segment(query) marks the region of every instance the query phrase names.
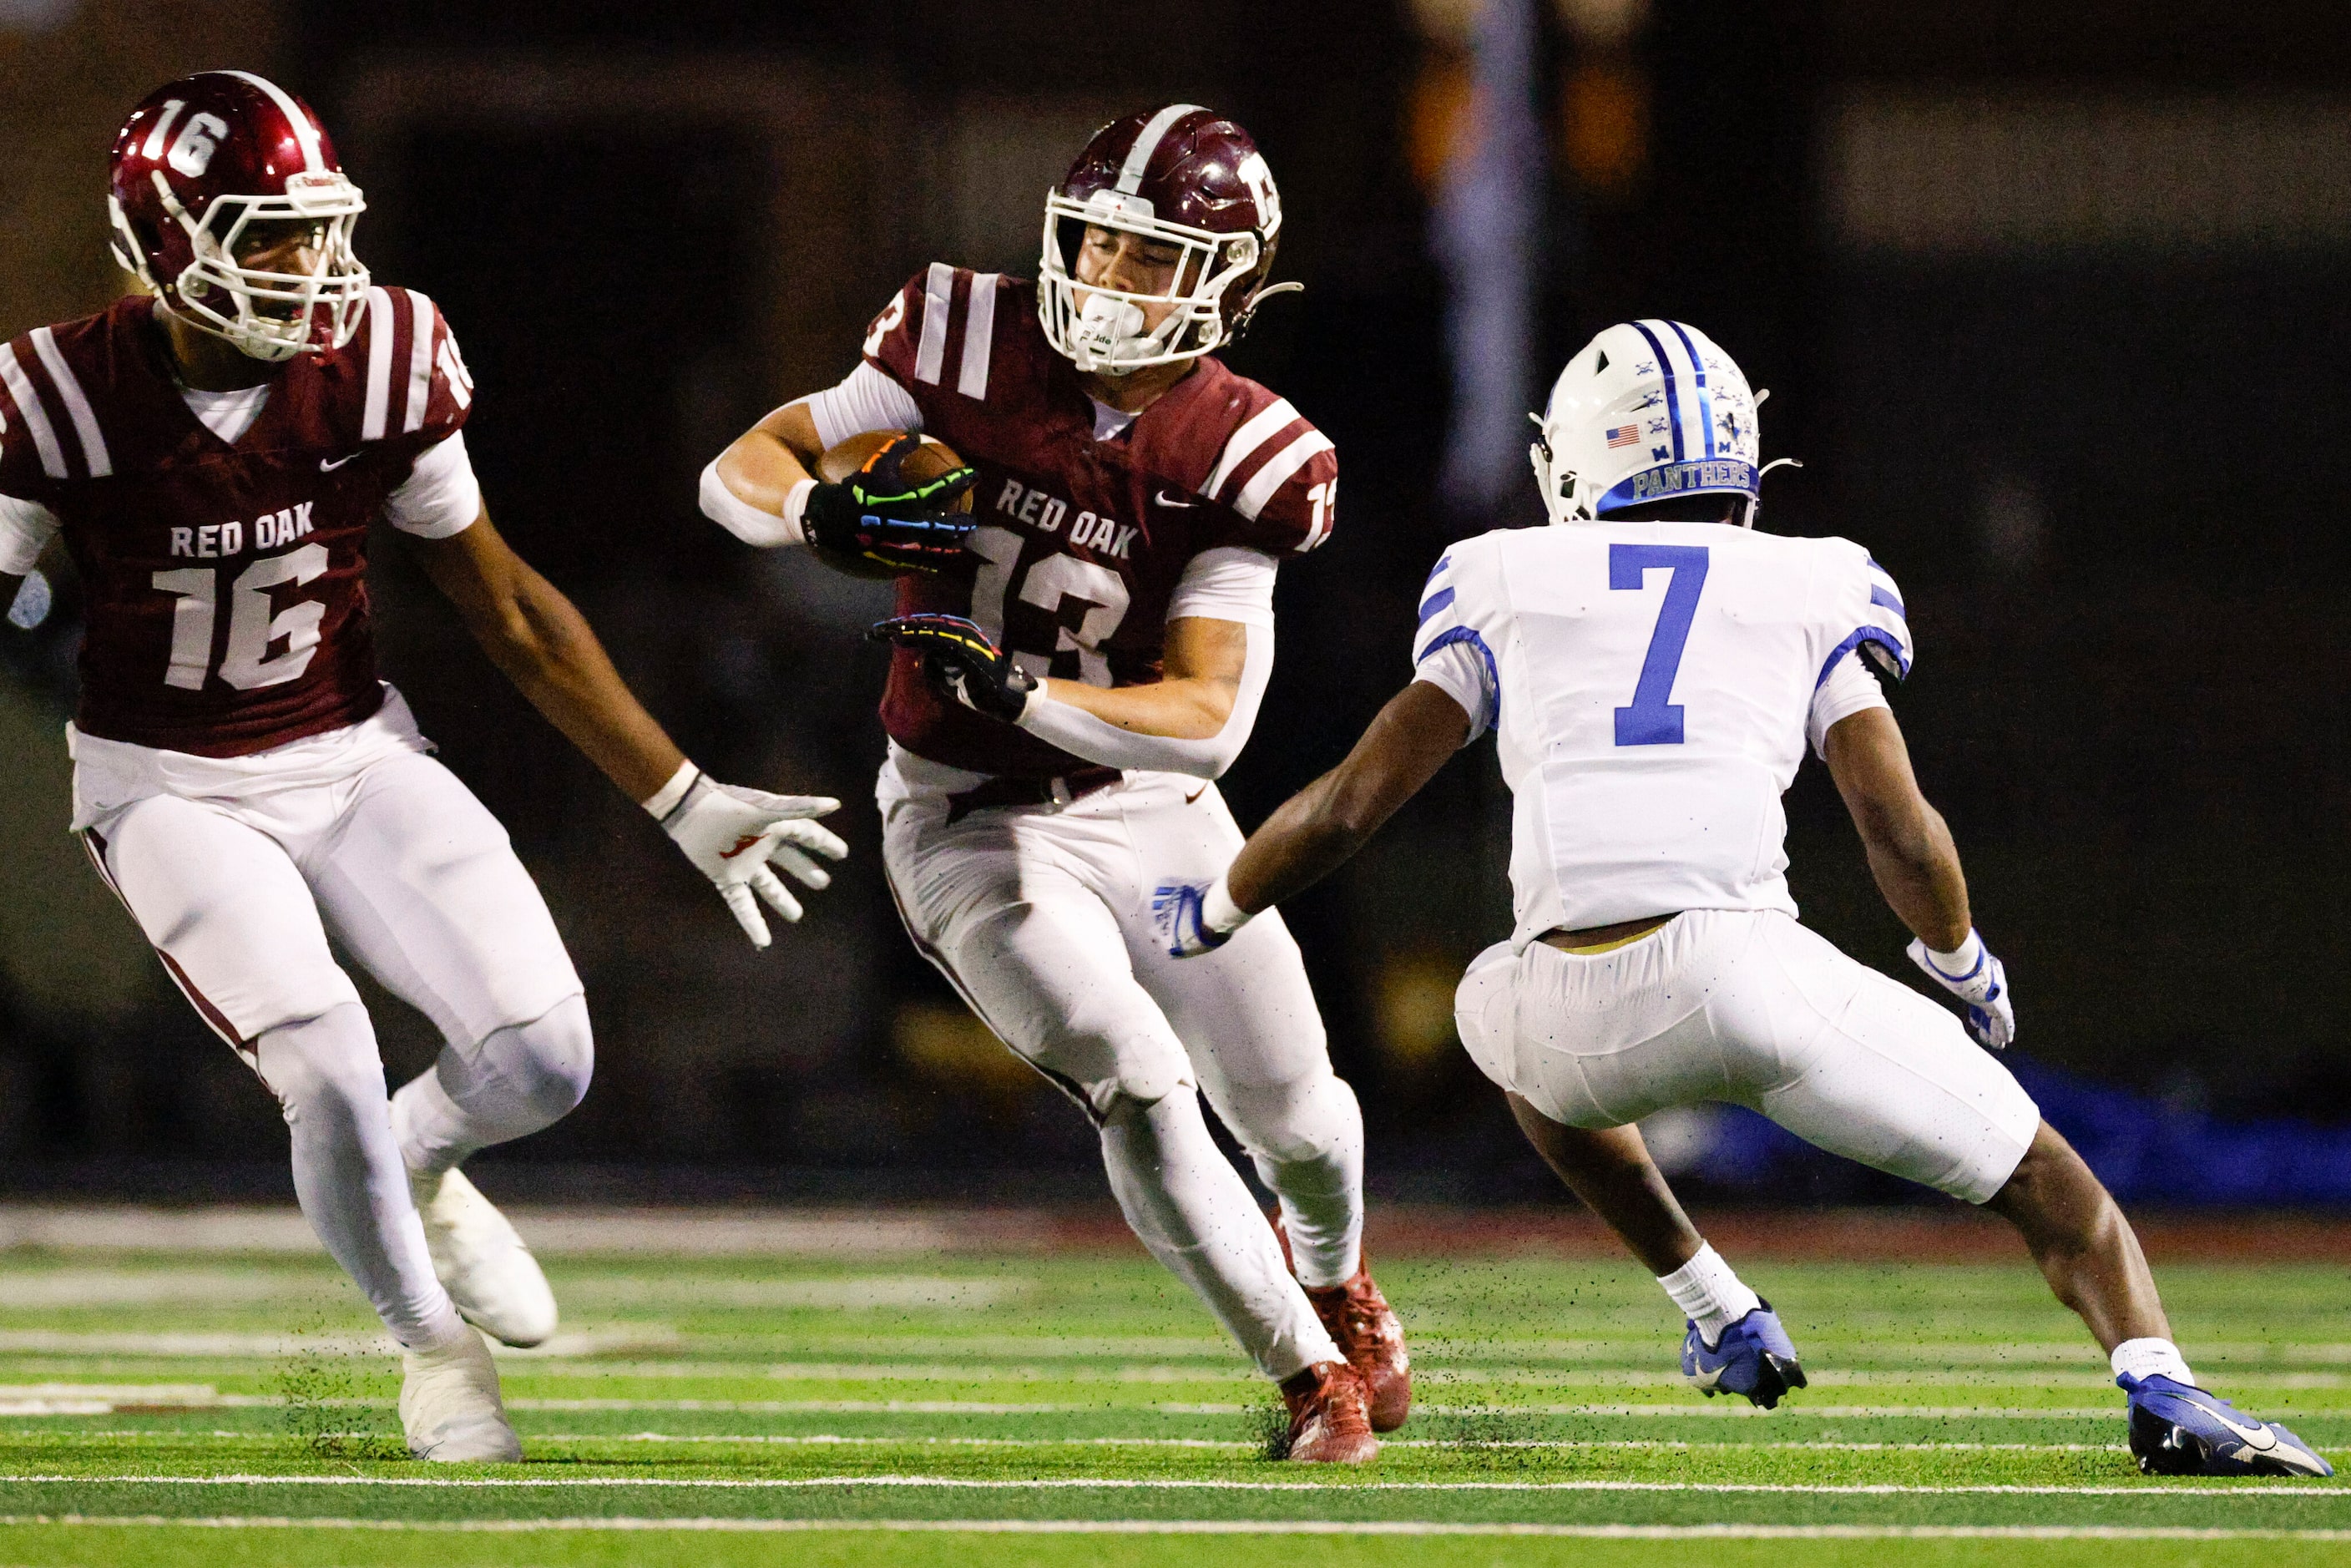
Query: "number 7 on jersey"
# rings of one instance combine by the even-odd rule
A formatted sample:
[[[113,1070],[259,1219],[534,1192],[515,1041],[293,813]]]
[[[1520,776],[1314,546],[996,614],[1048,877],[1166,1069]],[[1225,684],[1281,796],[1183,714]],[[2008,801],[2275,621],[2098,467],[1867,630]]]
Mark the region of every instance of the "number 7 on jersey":
[[[1609,550],[1610,589],[1641,591],[1649,570],[1667,570],[1671,574],[1630,706],[1614,709],[1615,746],[1678,745],[1685,743],[1685,708],[1668,702],[1709,565],[1708,547],[1611,543]]]

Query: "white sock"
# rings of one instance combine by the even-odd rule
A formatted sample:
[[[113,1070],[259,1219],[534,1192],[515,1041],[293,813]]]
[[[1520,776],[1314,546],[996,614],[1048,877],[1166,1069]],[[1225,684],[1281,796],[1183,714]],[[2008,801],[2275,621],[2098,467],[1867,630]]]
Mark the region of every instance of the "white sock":
[[[1727,1328],[1761,1305],[1760,1299],[1708,1242],[1687,1263],[1675,1272],[1658,1277],[1658,1282],[1688,1319],[1697,1324],[1707,1345],[1717,1345]]]
[[[1318,1078],[1272,1090],[1227,1089],[1218,1111],[1249,1151],[1259,1176],[1277,1197],[1298,1281],[1311,1290],[1344,1284],[1361,1268],[1364,1140],[1361,1111],[1353,1091],[1343,1081],[1326,1072]]]
[[[530,1023],[500,1028],[472,1046],[445,1045],[434,1066],[408,1082],[392,1098],[392,1125],[408,1170],[433,1178],[461,1164],[478,1149],[538,1132],[567,1113],[585,1093],[592,1069],[592,1039],[584,997],[574,995]]]
[[[2149,1337],[2127,1340],[2116,1345],[2109,1360],[2114,1374],[2141,1378],[2159,1375],[2193,1386],[2197,1381],[2175,1343],[2167,1339]]]
[[[1201,1112],[1196,1089],[1187,1085],[1148,1105],[1121,1097],[1101,1125],[1102,1147],[1113,1190],[1129,1224],[1154,1256],[1189,1287],[1269,1378],[1280,1382],[1310,1365],[1343,1359],[1281,1258],[1278,1240],[1238,1172],[1215,1145]]]
[[[364,1292],[394,1338],[410,1350],[435,1349],[469,1332],[434,1273],[391,1124],[380,1054],[364,1009],[351,1002],[315,1019],[266,1030],[256,1043],[259,1075],[278,1099],[289,1131],[294,1179],[302,1211],[330,1254]]]

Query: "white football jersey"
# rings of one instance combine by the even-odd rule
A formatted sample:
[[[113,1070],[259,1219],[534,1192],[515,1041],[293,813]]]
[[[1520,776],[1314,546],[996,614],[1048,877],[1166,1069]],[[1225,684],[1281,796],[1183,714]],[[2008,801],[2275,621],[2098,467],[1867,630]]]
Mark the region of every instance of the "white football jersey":
[[[1581,929],[1684,910],[1796,910],[1786,885],[1782,797],[1800,766],[1808,737],[1884,698],[1855,650],[1873,643],[1907,675],[1912,650],[1901,600],[1892,580],[1861,547],[1843,539],[1775,537],[1725,524],[1602,521],[1489,533],[1449,548],[1425,589],[1415,647],[1416,673],[1460,699],[1477,732],[1491,726],[1514,801],[1512,860],[1517,948],[1554,928]]]

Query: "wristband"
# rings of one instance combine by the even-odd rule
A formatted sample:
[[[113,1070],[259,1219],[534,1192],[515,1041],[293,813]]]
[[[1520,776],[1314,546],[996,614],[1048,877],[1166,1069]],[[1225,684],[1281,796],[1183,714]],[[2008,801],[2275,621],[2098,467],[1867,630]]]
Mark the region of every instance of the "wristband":
[[[1971,927],[1965,941],[1952,952],[1945,953],[1926,948],[1926,956],[1938,977],[1955,985],[1973,978],[1985,961],[1985,948],[1977,932]]]
[[[1204,928],[1219,936],[1228,935],[1247,922],[1252,916],[1240,909],[1230,895],[1226,876],[1221,875],[1207,890],[1203,898],[1201,922]]]
[[[657,820],[665,818],[679,806],[700,776],[700,769],[689,760],[683,762],[668,781],[652,796],[641,802],[643,809]]]

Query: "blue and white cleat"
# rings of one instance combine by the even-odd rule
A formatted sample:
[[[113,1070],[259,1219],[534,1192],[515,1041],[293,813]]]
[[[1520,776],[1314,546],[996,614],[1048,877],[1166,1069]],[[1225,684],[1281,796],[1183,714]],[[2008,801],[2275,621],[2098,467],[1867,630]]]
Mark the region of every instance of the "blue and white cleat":
[[[2332,1466],[2284,1427],[2251,1417],[2208,1392],[2161,1375],[2138,1379],[2125,1373],[2115,1380],[2128,1396],[2129,1447],[2144,1473],[2162,1475],[2332,1477]]]
[[[1773,1408],[1784,1393],[1808,1385],[1791,1339],[1767,1301],[1726,1328],[1718,1345],[1709,1348],[1694,1321],[1688,1323],[1680,1361],[1685,1378],[1710,1398],[1719,1393],[1738,1394],[1764,1409]]]

